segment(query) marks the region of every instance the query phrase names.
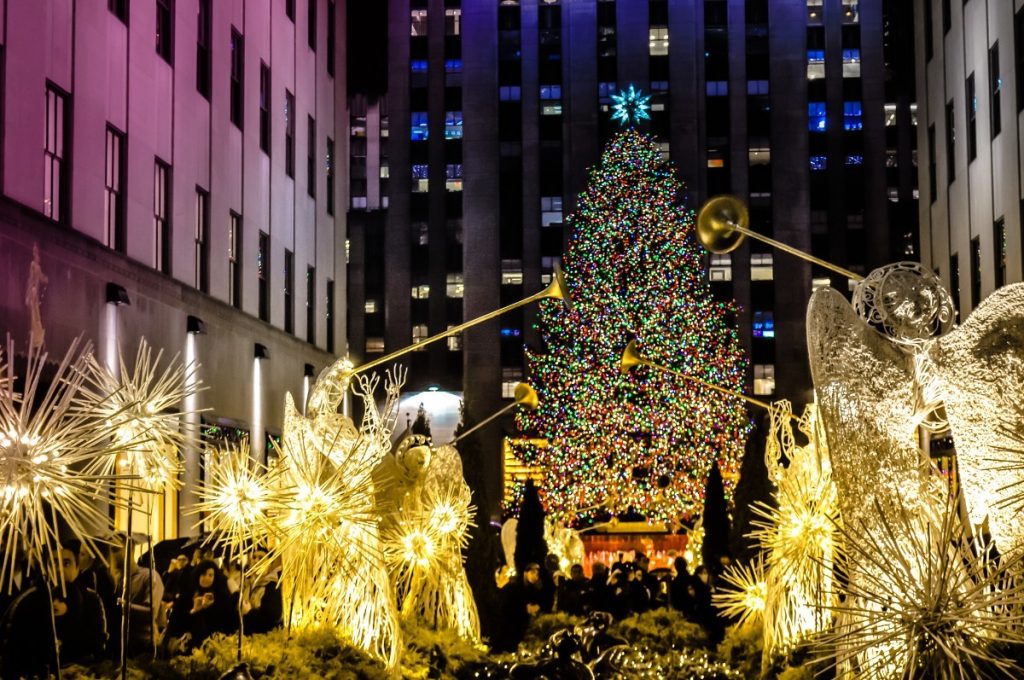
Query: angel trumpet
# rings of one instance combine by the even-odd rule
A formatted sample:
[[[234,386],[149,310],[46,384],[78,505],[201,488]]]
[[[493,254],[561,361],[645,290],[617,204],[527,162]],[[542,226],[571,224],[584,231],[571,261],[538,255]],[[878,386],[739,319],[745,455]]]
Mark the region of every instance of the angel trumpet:
[[[863,276],[804,252],[798,249],[749,229],[749,213],[741,200],[733,196],[723,195],[709,199],[703,206],[698,214],[696,228],[698,237],[705,249],[716,254],[724,254],[735,250],[747,236],[790,254],[837,273],[854,281],[863,281]]]
[[[503,415],[517,406],[521,406],[526,409],[531,411],[536,409],[539,403],[539,399],[536,390],[531,386],[525,382],[521,382],[516,385],[513,402],[505,406],[470,428],[460,434],[449,442],[448,445],[452,445],[488,424],[497,418]]]
[[[401,356],[440,340],[459,333],[471,327],[500,316],[512,310],[542,299],[549,298],[562,300],[568,309],[572,307],[563,271],[556,265],[553,280],[546,288],[526,298],[482,315],[429,337],[418,342],[395,351],[354,368],[348,372],[350,376],[390,362]]]
[[[624,350],[620,360],[620,373],[625,374],[638,365],[644,365],[670,374],[688,381],[697,383],[723,394],[735,397],[757,406],[767,409],[771,406],[768,403],[742,393],[719,386],[701,379],[655,363],[643,357],[638,350],[635,340],[631,340]]]

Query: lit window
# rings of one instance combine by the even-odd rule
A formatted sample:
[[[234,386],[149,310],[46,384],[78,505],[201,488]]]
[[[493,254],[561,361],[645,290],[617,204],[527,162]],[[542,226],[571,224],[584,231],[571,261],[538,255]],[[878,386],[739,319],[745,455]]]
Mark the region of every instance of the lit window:
[[[769,80],[751,80],[747,82],[747,91],[748,95],[765,95],[769,94]]]
[[[411,60],[410,64],[410,68],[411,72],[416,73],[426,73],[428,70],[428,60]]]
[[[428,174],[429,166],[426,164],[412,164],[412,192],[417,193],[423,193],[429,191],[429,179]]]
[[[725,160],[722,156],[715,157],[709,156],[707,160],[707,168],[719,169],[725,167]]]
[[[858,0],[842,0],[843,12],[842,24],[854,24],[859,23],[859,4]]]
[[[461,9],[457,8],[450,8],[445,10],[446,35],[460,35],[461,29]]]
[[[558,196],[551,197],[541,197],[541,226],[546,227],[561,223],[563,219],[562,204],[562,198]]]
[[[831,286],[831,280],[828,278],[812,278],[812,292],[815,292],[823,288]]]
[[[546,104],[542,106],[541,115],[562,115],[562,107],[560,103],[557,104]]]
[[[461,73],[463,69],[463,63],[462,59],[449,59],[445,61],[445,69],[446,73]]]
[[[808,127],[809,131],[816,132],[825,131],[827,128],[827,123],[826,104],[823,102],[808,102]]]
[[[751,281],[769,281],[773,280],[773,255],[770,253],[752,253],[750,257],[751,269]]]
[[[417,324],[412,327],[412,340],[413,344],[418,344],[429,337],[427,324]]]
[[[517,328],[502,328],[500,332],[501,337],[506,338],[517,338],[521,336],[521,330]]]
[[[670,143],[666,141],[658,141],[659,154],[659,158],[663,161],[668,161],[670,157]]]
[[[447,347],[449,351],[462,351],[462,339],[461,332],[447,337]],[[450,330],[454,325],[449,324],[447,328]]]
[[[651,81],[650,83],[651,91],[654,93],[667,93],[669,89],[669,81]]]
[[[771,153],[770,148],[764,147],[757,148],[750,148],[748,151],[748,161],[751,166],[768,165],[771,161]]]
[[[445,139],[461,139],[463,135],[463,120],[462,111],[447,111],[445,115]]]
[[[464,298],[464,282],[462,273],[448,273],[446,276],[446,296],[449,298]]]
[[[411,295],[413,299],[428,299],[430,292],[430,288],[429,284],[420,284],[422,285],[413,286],[411,289]]]
[[[774,364],[754,364],[754,395],[772,395],[775,391]]]
[[[503,259],[501,262],[502,271],[501,276],[501,285],[521,285],[523,281],[522,261],[519,259]]]
[[[543,285],[549,285],[553,277],[554,267],[559,263],[560,258],[552,256],[545,256],[541,258],[541,278]]]
[[[463,167],[461,163],[456,164],[446,164],[446,191],[462,191],[463,187]]]
[[[413,245],[417,245],[424,246],[429,244],[429,223],[426,221],[414,221],[411,226],[412,236],[412,241]]]
[[[616,84],[615,82],[598,82],[598,90],[599,102],[605,104],[610,104],[612,95],[617,93]]]
[[[411,128],[410,137],[411,141],[424,141],[428,139],[428,116],[427,112],[411,112]]]
[[[373,299],[366,299],[364,306],[364,313],[368,314],[378,313],[378,304],[377,300]]]
[[[861,102],[856,101],[844,102],[844,130],[862,130],[862,111]]]
[[[851,166],[859,166],[863,164],[863,155],[847,155],[846,158],[846,165]]]
[[[540,100],[559,100],[561,97],[561,85],[542,85],[540,88]]]
[[[810,169],[813,171],[824,171],[827,167],[827,157],[823,155],[816,155],[810,157]]]
[[[428,28],[427,15],[428,14],[426,9],[414,9],[410,11],[410,16],[411,36],[426,36]]]
[[[816,79],[823,78],[825,74],[825,54],[824,50],[807,50],[807,79]]]
[[[384,341],[383,337],[366,337],[366,348],[365,350],[367,354],[378,353],[382,353],[384,350]]]
[[[499,97],[501,101],[520,101],[521,97],[521,86],[501,86],[499,89]]]
[[[710,258],[709,277],[709,281],[732,281],[732,276],[731,255],[727,254],[712,254]]]
[[[859,78],[861,74],[860,49],[843,49],[843,78]]]
[[[897,122],[896,115],[896,104],[892,103],[886,103],[884,107],[885,127],[891,127],[896,126]]]
[[[514,399],[516,386],[522,381],[523,373],[520,368],[514,368],[502,367],[502,398],[507,399]]]
[[[649,31],[649,54],[652,56],[664,56],[668,55],[669,41],[669,36],[668,27],[662,26],[657,27],[651,27]]]
[[[752,334],[754,338],[774,339],[775,335],[774,328],[773,311],[755,311],[753,317],[753,323]]]
[[[728,81],[722,80],[716,81],[706,81],[706,92],[707,96],[728,96]]]

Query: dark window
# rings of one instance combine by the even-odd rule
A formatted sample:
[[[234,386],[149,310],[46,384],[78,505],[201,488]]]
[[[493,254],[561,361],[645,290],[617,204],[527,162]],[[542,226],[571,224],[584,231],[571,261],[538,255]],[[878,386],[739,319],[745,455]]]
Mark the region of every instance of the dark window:
[[[965,101],[966,105],[968,159],[969,163],[975,159],[977,154],[977,137],[976,133],[977,119],[977,103],[975,81],[974,73],[971,73],[966,80],[966,97]]]
[[[952,183],[955,179],[955,114],[953,101],[951,99],[946,106],[946,142],[947,164],[947,182]]]
[[[260,119],[260,149],[269,155],[270,151],[270,92],[271,84],[270,67],[261,61],[260,72],[260,97],[259,101]]]
[[[108,10],[112,13],[121,21],[127,25],[128,21],[128,0],[108,0]]]
[[[925,53],[926,61],[931,59],[934,51],[933,42],[933,21],[932,0],[924,0],[924,33]]]
[[[332,139],[328,137],[326,141],[327,152],[326,159],[326,210],[328,215],[334,215],[334,143]]]
[[[1001,132],[1001,81],[999,61],[999,47],[998,41],[992,45],[989,51],[990,114],[991,132],[991,137],[994,138]]]
[[[997,289],[1005,285],[1007,273],[1007,250],[1005,221],[1003,217],[999,217],[994,223],[993,234],[994,253],[995,257],[994,260],[995,286]]]
[[[326,331],[327,335],[326,342],[326,348],[329,353],[333,353],[335,343],[334,324],[333,320],[335,300],[335,285],[333,280],[329,279],[326,282]]]
[[[105,231],[106,245],[119,252],[125,252],[126,247],[124,174],[126,158],[125,135],[108,124],[106,135],[105,184]]]
[[[242,274],[241,270],[242,240],[242,216],[232,211],[229,220],[229,281],[228,302],[234,307],[240,309],[242,305]]]
[[[172,63],[173,53],[173,0],[156,0],[156,51],[168,64]]]
[[[334,0],[328,0],[327,5],[327,72],[330,76],[334,76],[335,42],[335,4]]]
[[[291,92],[286,90],[285,103],[285,170],[288,177],[294,178],[295,154],[295,101],[294,96]]]
[[[960,279],[959,272],[958,255],[954,253],[950,257],[950,291],[956,311],[957,322],[960,318],[960,307],[961,303],[960,294]]]
[[[948,33],[951,27],[951,0],[941,0],[942,6],[942,26],[944,34]]]
[[[295,0],[285,0],[285,12],[288,19],[294,22],[295,18]]]
[[[283,273],[284,279],[284,329],[286,333],[294,333],[294,311],[293,296],[294,256],[293,252],[289,250],[285,250],[284,261],[284,269]]]
[[[269,235],[261,231],[258,238],[257,268],[258,288],[258,314],[260,319],[264,321],[269,321],[270,313],[269,307],[270,261],[270,248]]]
[[[317,16],[317,0],[308,0],[308,21],[307,25],[308,33],[307,37],[309,46],[314,52],[316,51],[317,33],[317,28],[316,24]]]
[[[244,79],[244,37],[236,30],[232,28],[231,41],[230,102],[230,117],[233,124],[241,130],[243,127],[243,101]]]
[[[198,11],[197,40],[197,91],[208,100],[211,94],[210,88],[211,84],[211,0],[199,0]]]
[[[209,267],[210,257],[209,224],[210,216],[209,193],[197,185],[196,192],[196,207],[195,222],[196,226],[195,239],[195,276],[196,286],[202,293],[209,293]]]
[[[936,133],[934,123],[928,127],[928,169],[929,177],[930,199],[933,203],[937,198],[937,170],[936,147]]]
[[[1017,102],[1018,112],[1024,111],[1024,6],[1015,13],[1014,47],[1015,49],[1015,61],[1014,65],[1016,77],[1017,91]]]
[[[310,266],[307,268],[306,291],[306,338],[309,343],[316,345],[316,321],[315,308],[316,274],[315,267]]]
[[[70,117],[68,107],[70,96],[51,83],[47,83],[46,92],[46,122],[44,156],[44,196],[43,209],[44,215],[56,222],[66,222],[68,215],[68,174],[65,167],[67,158],[66,150],[71,148],[68,139]]]
[[[976,236],[971,241],[971,303],[972,309],[976,308],[981,301],[982,256],[980,238]]]
[[[171,234],[170,195],[171,187],[170,166],[157,157],[154,166],[154,211],[153,227],[155,247],[154,258],[154,266],[167,275],[171,273]]]
[[[316,197],[316,172],[315,168],[316,164],[316,125],[315,120],[312,116],[308,116],[307,127],[308,136],[307,140],[307,178],[308,182],[307,191],[310,197]]]

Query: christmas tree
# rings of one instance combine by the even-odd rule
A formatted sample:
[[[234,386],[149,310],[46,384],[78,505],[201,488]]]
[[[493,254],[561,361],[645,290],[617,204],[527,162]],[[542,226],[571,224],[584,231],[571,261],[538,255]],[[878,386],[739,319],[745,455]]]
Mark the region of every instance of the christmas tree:
[[[680,187],[654,141],[631,128],[611,140],[568,222],[572,231],[564,266],[572,300],[570,309],[554,301],[543,301],[538,324],[546,347],[527,353],[530,377],[541,398],[538,410],[519,414],[519,428],[546,437],[551,445],[537,451],[537,463],[545,470],[544,499],[549,512],[566,519],[588,514],[586,508],[614,506],[620,513],[630,508],[654,519],[671,519],[700,510],[708,470],[717,461],[729,492],[750,427],[744,403],[698,383],[644,365],[622,375],[619,369],[622,350],[633,337],[645,359],[724,388],[742,392],[747,363],[730,319],[735,305],[713,300],[703,268],[702,252],[695,238],[693,213],[675,203]]]

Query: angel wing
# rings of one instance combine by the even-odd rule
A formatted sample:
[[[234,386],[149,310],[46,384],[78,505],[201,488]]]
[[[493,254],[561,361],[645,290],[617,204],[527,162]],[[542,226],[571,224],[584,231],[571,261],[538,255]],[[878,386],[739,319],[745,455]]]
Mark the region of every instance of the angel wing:
[[[1024,283],[1016,283],[999,289],[983,301],[960,327],[930,343],[927,352],[947,414],[956,447],[959,478],[972,524],[981,525],[987,517],[991,533],[1001,552],[1017,554],[1024,549],[1024,524],[1018,516],[1024,506]]]

